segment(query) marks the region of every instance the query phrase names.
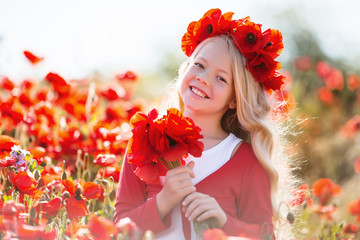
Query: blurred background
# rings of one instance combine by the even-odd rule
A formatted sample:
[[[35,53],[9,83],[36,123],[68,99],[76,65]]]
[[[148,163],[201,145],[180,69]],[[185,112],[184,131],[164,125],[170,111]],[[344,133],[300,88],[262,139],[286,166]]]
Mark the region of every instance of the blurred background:
[[[343,187],[345,194],[338,200],[345,202],[360,196],[358,188],[360,165],[360,76],[360,32],[358,28],[360,21],[360,0],[297,0],[247,1],[243,0],[201,1],[190,0],[174,1],[136,1],[108,0],[103,1],[67,0],[60,1],[38,0],[0,0],[0,76],[6,76],[14,82],[20,82],[27,78],[43,79],[48,72],[60,73],[66,80],[87,78],[109,82],[113,81],[115,75],[130,70],[135,72],[141,77],[134,97],[142,97],[151,103],[165,94],[167,84],[176,77],[177,68],[186,58],[181,50],[180,41],[189,23],[202,17],[205,12],[211,8],[219,8],[224,12],[230,11],[235,12],[234,19],[250,16],[254,23],[263,23],[263,28],[278,28],[283,34],[285,48],[278,60],[283,63],[283,73],[288,76],[287,89],[283,89],[281,97],[291,103],[281,110],[291,114],[290,120],[296,123],[295,128],[296,136],[289,136],[290,141],[289,152],[296,161],[298,168],[294,173],[310,185],[320,178],[329,178]],[[30,64],[23,54],[23,50],[28,50],[45,59],[35,66]],[[345,209],[347,204],[337,204]]]

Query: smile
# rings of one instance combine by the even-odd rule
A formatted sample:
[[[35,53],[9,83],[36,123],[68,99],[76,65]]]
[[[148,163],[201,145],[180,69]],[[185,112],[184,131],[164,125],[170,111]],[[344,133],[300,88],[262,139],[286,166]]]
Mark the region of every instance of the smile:
[[[200,90],[195,87],[190,87],[190,90],[195,94],[200,97],[205,98],[209,99],[207,98],[209,98],[204,92]]]

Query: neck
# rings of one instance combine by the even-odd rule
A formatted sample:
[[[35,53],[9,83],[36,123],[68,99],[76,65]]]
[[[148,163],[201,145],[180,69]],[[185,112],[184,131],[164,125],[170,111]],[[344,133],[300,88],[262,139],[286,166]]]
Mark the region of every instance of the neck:
[[[188,111],[185,110],[184,115],[191,118],[197,126],[201,128],[201,134],[202,134],[204,138],[200,140],[204,143],[204,150],[206,150],[214,146],[220,142],[229,135],[229,134],[222,129],[221,124],[221,118],[213,114],[201,114]]]

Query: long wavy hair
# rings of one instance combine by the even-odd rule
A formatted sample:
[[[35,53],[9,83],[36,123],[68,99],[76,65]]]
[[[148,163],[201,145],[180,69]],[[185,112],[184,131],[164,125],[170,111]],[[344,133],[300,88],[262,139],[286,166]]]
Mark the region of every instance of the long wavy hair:
[[[252,75],[246,68],[246,58],[238,51],[230,37],[225,35],[219,35],[203,40],[197,47],[189,59],[186,60],[180,67],[178,73],[178,77],[173,88],[178,94],[172,94],[172,105],[176,104],[182,112],[184,109],[184,104],[180,96],[179,88],[183,77],[187,69],[204,45],[211,41],[216,41],[227,46],[232,64],[231,68],[233,79],[234,90],[236,98],[236,109],[227,109],[221,120],[221,126],[226,132],[231,133],[251,144],[254,152],[259,162],[266,171],[270,181],[270,187],[272,204],[274,216],[274,223],[280,219],[280,204],[287,198],[283,196],[279,197],[279,178],[282,182],[287,181],[286,185],[290,186],[288,177],[286,175],[290,172],[285,163],[278,163],[282,160],[280,156],[282,153],[278,129],[275,123],[271,117],[271,112],[272,108],[268,94],[262,85],[254,79]],[[281,193],[289,192],[288,188]],[[174,95],[176,99],[174,102]]]

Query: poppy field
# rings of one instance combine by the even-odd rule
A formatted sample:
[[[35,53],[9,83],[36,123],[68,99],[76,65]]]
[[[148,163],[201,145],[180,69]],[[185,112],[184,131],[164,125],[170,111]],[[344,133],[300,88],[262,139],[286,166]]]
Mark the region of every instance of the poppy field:
[[[141,231],[131,219],[123,219],[115,225],[112,221],[118,181],[124,154],[131,135],[130,119],[138,110],[147,114],[150,105],[157,105],[136,95],[136,88],[143,79],[133,72],[128,71],[114,75],[110,82],[96,79],[82,79],[78,80],[64,79],[60,73],[50,72],[41,79],[31,78],[16,83],[6,76],[0,76],[0,239],[155,239],[152,231]],[[356,72],[348,70],[327,59],[304,54],[293,59],[282,73],[288,77],[281,90],[270,95],[274,102],[287,102],[274,108],[274,113],[283,116],[282,121],[288,121],[296,133],[289,135],[288,153],[294,160],[293,172],[301,181],[293,192],[295,199],[284,204],[290,209],[287,217],[288,227],[296,239],[359,239],[360,215],[360,192],[358,188],[360,165],[359,133],[360,129],[360,77]],[[25,50],[23,55],[34,68],[45,59]],[[206,231],[204,239],[229,239],[220,229]],[[246,238],[239,233],[238,239]]]

